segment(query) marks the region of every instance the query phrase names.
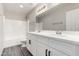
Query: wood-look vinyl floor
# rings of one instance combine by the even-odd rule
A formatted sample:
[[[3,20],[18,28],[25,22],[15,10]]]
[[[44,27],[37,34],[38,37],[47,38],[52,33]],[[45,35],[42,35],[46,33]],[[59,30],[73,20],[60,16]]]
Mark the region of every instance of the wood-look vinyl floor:
[[[3,49],[2,56],[32,56],[32,54],[28,51],[26,47],[21,47],[21,45],[19,45],[15,46],[6,48]]]

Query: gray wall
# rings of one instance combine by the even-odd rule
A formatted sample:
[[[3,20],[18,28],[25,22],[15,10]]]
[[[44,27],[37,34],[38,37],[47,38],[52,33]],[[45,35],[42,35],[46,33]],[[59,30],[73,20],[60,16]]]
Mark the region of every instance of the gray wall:
[[[67,12],[74,9],[79,8],[79,4],[77,3],[71,3],[73,4],[69,3],[71,4],[62,4],[54,8],[53,8],[46,13],[45,12],[46,15],[41,17],[40,21],[41,19],[41,22],[43,22],[43,30],[66,30],[66,12]]]

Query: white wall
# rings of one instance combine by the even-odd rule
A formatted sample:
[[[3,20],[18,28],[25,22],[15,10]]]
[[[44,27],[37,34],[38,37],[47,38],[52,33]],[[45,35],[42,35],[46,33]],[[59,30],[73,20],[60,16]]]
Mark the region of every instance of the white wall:
[[[0,5],[0,56],[2,54],[3,48],[3,8],[1,3]]]
[[[3,16],[0,16],[0,56],[2,54],[3,48]]]
[[[20,41],[25,40],[27,36],[26,37],[27,33],[27,22],[23,20],[13,19],[9,19],[5,18],[4,23],[4,47],[9,47],[15,45],[20,44]]]

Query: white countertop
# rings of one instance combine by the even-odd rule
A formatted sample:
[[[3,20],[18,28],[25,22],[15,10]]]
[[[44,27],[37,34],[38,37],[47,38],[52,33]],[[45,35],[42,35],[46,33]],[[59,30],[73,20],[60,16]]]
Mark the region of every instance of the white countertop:
[[[55,33],[55,32],[50,33],[46,32],[38,32],[40,33],[36,32],[30,32],[28,33],[39,35],[51,38],[60,38],[55,40],[58,40],[66,42],[73,44],[75,44],[79,45],[79,35],[77,34],[74,35],[72,34],[65,33],[60,35],[56,34]]]

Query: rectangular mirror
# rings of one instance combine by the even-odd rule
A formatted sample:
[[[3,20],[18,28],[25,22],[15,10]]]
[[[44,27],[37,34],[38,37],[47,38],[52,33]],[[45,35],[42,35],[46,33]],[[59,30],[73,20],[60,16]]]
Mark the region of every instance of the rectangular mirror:
[[[43,23],[42,28],[43,30],[47,30],[60,31],[79,31],[79,3],[61,3],[61,4],[51,8],[45,12],[43,13],[42,13],[40,17],[38,16],[37,15],[36,22],[40,23],[38,22],[42,22]]]

